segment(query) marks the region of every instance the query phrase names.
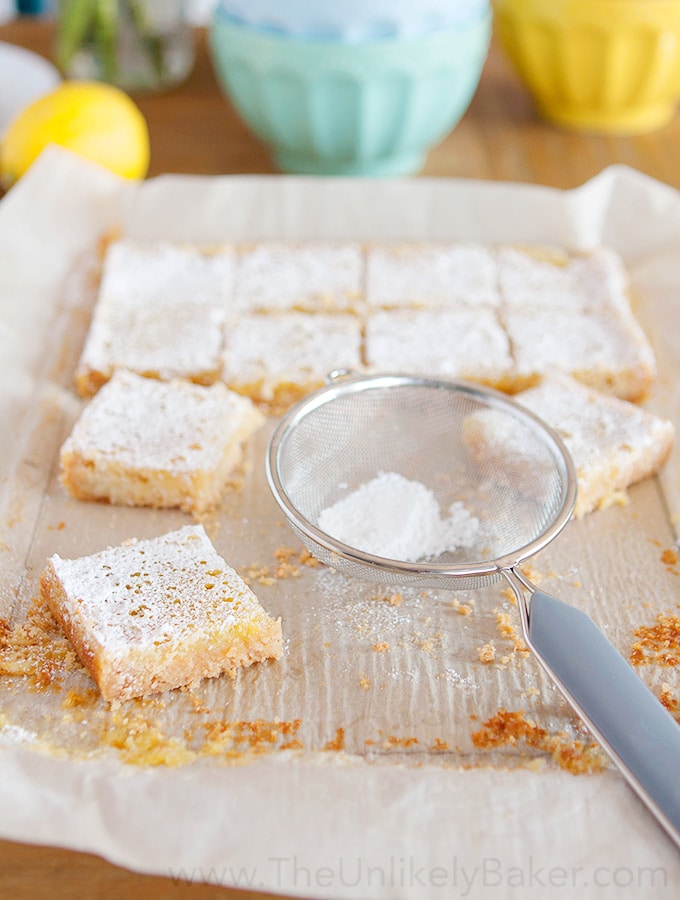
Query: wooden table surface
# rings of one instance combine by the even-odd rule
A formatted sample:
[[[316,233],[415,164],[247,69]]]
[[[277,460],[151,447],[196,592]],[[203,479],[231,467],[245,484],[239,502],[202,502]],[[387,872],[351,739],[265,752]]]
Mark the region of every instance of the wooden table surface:
[[[578,186],[611,164],[623,163],[680,189],[680,113],[663,129],[652,134],[630,137],[585,134],[565,131],[538,119],[531,99],[510,68],[501,51],[493,45],[479,87],[468,112],[455,130],[430,153],[422,175],[526,182],[565,188]],[[148,122],[151,136],[151,173],[259,174],[276,172],[263,145],[249,133],[218,89],[203,32],[197,32],[197,60],[187,83],[165,94],[135,97]],[[137,875],[90,855],[0,841],[0,897],[59,900],[76,897],[117,898],[176,898],[236,900],[263,900],[271,895],[190,883],[177,884],[165,878]],[[0,40],[20,44],[49,58],[52,33],[50,24],[26,17],[0,27]]]

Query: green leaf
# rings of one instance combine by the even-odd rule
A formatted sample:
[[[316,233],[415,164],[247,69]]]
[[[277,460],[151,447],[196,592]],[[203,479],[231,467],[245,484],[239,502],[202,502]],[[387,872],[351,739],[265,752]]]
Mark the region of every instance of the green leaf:
[[[67,73],[75,55],[84,43],[91,29],[95,25],[99,0],[62,0],[57,31],[55,55],[57,64],[63,73]]]
[[[118,70],[118,58],[117,51],[119,16],[119,5],[118,0],[98,0],[97,5],[95,40],[101,68],[101,75],[107,81],[111,82],[115,81]]]

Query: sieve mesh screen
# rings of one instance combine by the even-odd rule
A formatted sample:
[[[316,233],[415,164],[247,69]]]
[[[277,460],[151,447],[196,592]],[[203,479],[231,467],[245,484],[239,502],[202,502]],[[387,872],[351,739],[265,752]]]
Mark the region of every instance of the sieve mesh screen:
[[[569,516],[573,502],[573,469],[562,444],[547,426],[505,396],[472,385],[399,376],[378,376],[343,380],[305,400],[282,421],[272,439],[268,461],[269,481],[276,497],[310,551],[324,561],[361,577],[425,585],[433,573],[439,586],[446,566],[458,580],[454,587],[472,586],[470,579],[495,576],[495,561],[517,556],[519,561],[535,552]],[[321,511],[383,472],[394,472],[424,485],[433,492],[443,511],[458,500],[481,522],[475,544],[401,569],[388,578],[390,566],[376,565],[360,546],[352,553],[316,528]]]

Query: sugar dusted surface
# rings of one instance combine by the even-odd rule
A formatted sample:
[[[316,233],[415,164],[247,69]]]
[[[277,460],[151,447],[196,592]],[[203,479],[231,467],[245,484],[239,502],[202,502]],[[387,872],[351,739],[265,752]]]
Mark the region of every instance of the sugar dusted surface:
[[[366,296],[368,307],[390,307],[445,306],[463,304],[497,307],[500,301],[497,285],[497,267],[493,251],[482,244],[464,243],[447,244],[419,243],[415,244],[377,245],[369,246],[367,255]]]
[[[293,312],[279,315],[243,316],[226,328],[223,379],[229,386],[262,385],[264,392],[273,392],[280,383],[302,385],[319,383],[331,370],[339,368],[359,368],[361,364],[361,325],[359,319],[350,315],[317,314],[313,315]]]
[[[164,380],[179,377],[208,384],[221,377],[231,386],[266,402],[317,386],[330,369],[338,368],[394,370],[469,378],[511,390],[526,386],[551,368],[582,376],[585,382],[600,387],[611,381],[613,393],[632,399],[642,396],[656,373],[653,354],[630,310],[626,272],[618,255],[605,247],[574,254],[554,247],[487,246],[473,242],[372,244],[339,241],[271,242],[214,248],[212,253],[163,242],[147,244],[126,240],[113,243],[107,255],[99,300],[79,367],[78,390],[90,394],[119,367]],[[362,341],[360,319],[367,308],[366,338]]]
[[[163,382],[138,376],[120,369],[85,407],[62,449],[62,453],[76,453],[84,459],[114,460],[118,464],[131,470],[156,469],[172,473],[217,469],[229,444],[245,440],[264,419],[249,400],[230,391],[221,383],[206,387],[178,380]]]
[[[551,377],[541,384],[517,395],[516,399],[542,418],[560,434],[573,458],[580,479],[589,479],[595,474],[609,473],[609,484],[617,480],[616,488],[628,486],[620,483],[621,478],[627,481],[635,468],[638,477],[654,473],[666,456],[675,431],[671,423],[629,402],[594,391],[569,378]],[[606,489],[608,483],[604,480],[600,488]]]
[[[526,248],[506,246],[498,248],[498,275],[503,306],[514,308],[525,306],[566,311],[617,308],[628,304],[628,278],[622,261],[616,253],[607,248],[597,248],[587,253],[570,255],[556,248],[547,248],[542,252],[537,248]]]
[[[368,366],[375,370],[404,372],[502,381],[513,368],[508,341],[492,310],[482,308],[473,310],[400,310],[376,312],[368,317],[366,327],[366,359]]]
[[[661,418],[630,402],[595,391],[565,375],[552,375],[537,386],[518,393],[514,398],[536,414],[561,436],[573,460],[577,476],[577,497],[575,515],[579,517],[609,503],[622,501],[629,486],[656,473],[666,460],[674,437],[674,429],[670,421]],[[481,457],[489,454],[506,466],[526,460],[537,474],[541,461],[538,452],[521,440],[519,433],[511,427],[508,419],[491,411],[472,417],[466,431]]]
[[[109,377],[116,368],[126,368],[136,372],[164,378],[182,377],[202,379],[208,373],[216,373],[219,369],[219,356],[221,349],[221,331],[224,318],[223,310],[198,303],[172,303],[143,306],[134,302],[106,300],[97,307],[78,368],[79,373],[98,371]]]
[[[649,384],[655,375],[655,359],[650,345],[634,319],[624,312],[604,311],[597,313],[523,308],[504,312],[504,321],[512,345],[518,374],[526,376],[542,375],[554,370],[581,377],[593,386],[624,396],[637,384],[640,394]]]
[[[217,246],[205,252],[196,247],[161,241],[147,242],[122,239],[112,243],[108,248],[104,262],[100,294],[105,300],[127,303],[133,301],[138,304],[184,302],[213,305],[223,305],[232,294],[235,268],[235,256],[233,246],[226,244]]]
[[[141,244],[122,240],[111,245],[105,258],[103,274],[93,318],[77,370],[80,377],[96,371],[107,379],[116,368],[123,368],[164,379],[183,377],[199,381],[213,381],[218,373],[226,299],[230,295],[233,277],[233,250],[226,248],[212,255],[203,254],[194,249],[168,243]]]
[[[266,242],[241,248],[238,257],[234,302],[235,312],[284,311],[298,308],[330,311],[351,308],[357,301],[362,289],[363,255],[361,245],[357,243],[310,241],[302,243]]]
[[[268,619],[253,592],[215,550],[201,525],[191,525],[154,539],[137,541],[105,550],[91,556],[67,560],[55,555],[50,560],[67,596],[67,612],[88,641],[100,647],[105,653],[124,656],[129,650],[154,652],[194,638],[201,633],[258,623]]]

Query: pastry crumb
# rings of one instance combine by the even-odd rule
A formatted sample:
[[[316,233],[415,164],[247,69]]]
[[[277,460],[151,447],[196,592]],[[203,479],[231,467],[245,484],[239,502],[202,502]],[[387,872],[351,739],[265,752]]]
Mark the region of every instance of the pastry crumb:
[[[680,617],[676,615],[667,615],[660,613],[656,619],[656,624],[649,626],[640,626],[634,632],[634,636],[639,639],[633,643],[629,656],[631,664],[637,666],[655,664],[662,667],[674,667],[680,664]]]
[[[512,648],[511,659],[516,655],[524,657],[529,655],[530,651],[518,633],[514,623],[510,615],[506,612],[500,611],[496,611],[496,626],[499,633],[500,637],[512,643]]]
[[[461,603],[456,597],[451,601],[451,605],[461,616],[466,616],[470,615],[473,611],[473,606],[467,603]]]
[[[335,737],[324,745],[322,749],[324,751],[334,751],[339,752],[345,749],[345,729],[340,727],[336,729]]]
[[[602,771],[609,766],[607,758],[597,743],[590,741],[571,738],[563,732],[551,733],[533,721],[526,719],[523,710],[513,711],[502,708],[476,731],[472,733],[472,742],[477,749],[490,749],[505,746],[516,746],[520,745],[549,755],[559,767],[575,775],[590,774]]]
[[[40,691],[58,683],[60,677],[69,672],[82,671],[83,667],[75,651],[57,623],[49,609],[40,601],[34,600],[23,623],[13,628],[7,620],[0,620],[0,675],[21,676],[28,676],[32,688]]]
[[[489,642],[477,648],[478,657],[480,662],[486,665],[494,662],[496,658],[496,651],[494,643],[491,639]]]
[[[367,747],[378,746],[384,750],[391,750],[406,749],[419,744],[419,739],[413,736],[407,737],[402,737],[395,735],[391,735],[385,736],[383,730],[378,730],[379,740],[367,739],[364,742]]]
[[[680,574],[678,570],[678,565],[680,558],[677,552],[672,549],[665,549],[662,553],[660,558],[662,563],[665,565],[667,570],[672,574]]]
[[[280,546],[275,552],[275,557],[277,561],[277,566],[275,570],[275,574],[276,578],[281,580],[291,577],[300,577],[301,573],[300,567],[316,568],[321,564],[305,547],[297,549],[287,546]]]
[[[245,571],[243,575],[244,579],[249,585],[254,581],[264,586],[270,586],[275,584],[276,580],[270,573],[270,567],[257,564],[251,564]]]
[[[680,703],[677,697],[675,697],[669,683],[663,682],[659,694],[659,698],[663,706],[673,715],[676,720],[680,723]]]

